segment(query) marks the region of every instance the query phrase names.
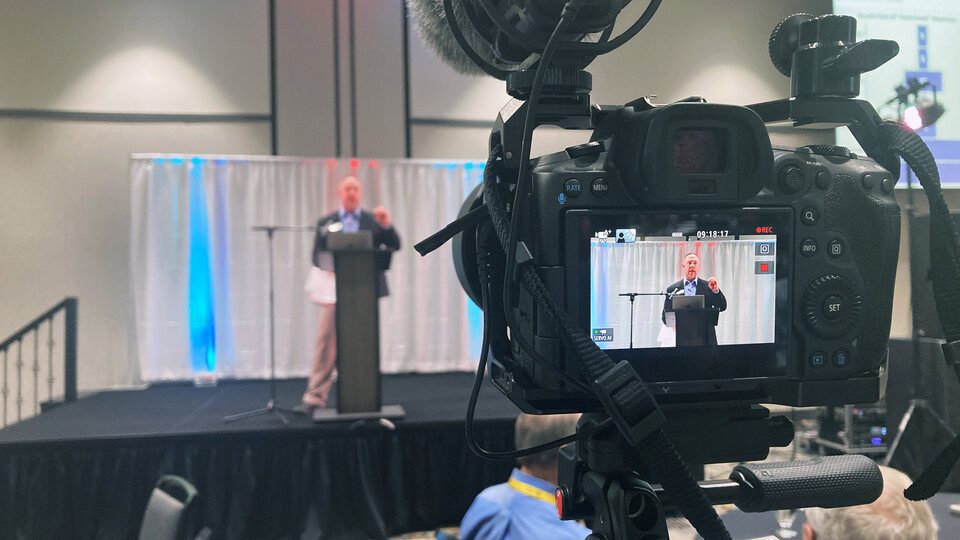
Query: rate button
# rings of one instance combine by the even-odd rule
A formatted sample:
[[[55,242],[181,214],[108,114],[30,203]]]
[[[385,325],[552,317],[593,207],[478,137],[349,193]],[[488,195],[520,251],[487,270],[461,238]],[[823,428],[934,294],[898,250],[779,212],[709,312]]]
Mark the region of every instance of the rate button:
[[[564,192],[567,197],[571,197],[575,198],[581,195],[583,189],[581,181],[575,178],[571,178],[566,181],[564,185]]]

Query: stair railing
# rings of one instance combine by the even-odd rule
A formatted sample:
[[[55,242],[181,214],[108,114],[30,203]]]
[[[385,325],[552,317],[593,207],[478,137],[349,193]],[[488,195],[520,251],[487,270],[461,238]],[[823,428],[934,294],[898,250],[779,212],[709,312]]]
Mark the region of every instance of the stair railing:
[[[0,395],[2,399],[3,426],[8,425],[11,392],[15,392],[16,422],[27,416],[33,416],[60,402],[68,402],[77,400],[77,327],[78,301],[76,297],[68,297],[39,316],[0,343],[0,361],[2,365]],[[62,319],[63,325],[62,343],[63,359],[63,394],[54,394],[54,386],[57,381],[54,349],[61,345],[54,338],[54,327],[57,319]],[[46,358],[42,360],[40,352],[41,331],[46,330]],[[32,347],[32,363],[28,357],[30,373],[24,375],[24,368],[28,366],[24,361],[24,353],[30,354]],[[41,402],[41,378],[45,384],[46,399]],[[33,410],[25,409],[25,402],[32,402]],[[15,361],[11,369],[10,360],[15,350]],[[11,381],[15,386],[11,391]]]

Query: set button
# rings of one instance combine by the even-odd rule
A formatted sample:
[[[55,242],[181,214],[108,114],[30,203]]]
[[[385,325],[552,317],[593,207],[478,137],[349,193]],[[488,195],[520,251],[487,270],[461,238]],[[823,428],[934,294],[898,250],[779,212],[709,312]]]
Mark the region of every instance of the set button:
[[[841,296],[836,294],[832,294],[825,299],[822,304],[822,314],[827,320],[836,321],[842,319],[846,308],[846,300]]]
[[[862,309],[862,298],[856,288],[848,279],[838,275],[825,275],[813,281],[808,287],[803,296],[801,304],[802,319],[810,331],[815,335],[823,339],[834,339],[849,333],[857,323]]]

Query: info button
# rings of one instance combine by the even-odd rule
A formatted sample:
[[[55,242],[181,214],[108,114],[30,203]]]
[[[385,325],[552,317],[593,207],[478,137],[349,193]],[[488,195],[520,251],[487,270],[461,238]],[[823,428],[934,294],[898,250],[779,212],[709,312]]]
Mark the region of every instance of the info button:
[[[816,240],[812,238],[807,238],[802,241],[800,248],[801,255],[806,257],[810,257],[814,256],[817,252],[818,246]]]

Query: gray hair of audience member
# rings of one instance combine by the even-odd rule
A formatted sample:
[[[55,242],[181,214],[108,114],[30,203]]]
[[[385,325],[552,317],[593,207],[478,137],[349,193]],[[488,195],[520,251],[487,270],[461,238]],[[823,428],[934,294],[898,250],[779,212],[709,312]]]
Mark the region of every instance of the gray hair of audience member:
[[[581,414],[571,414],[535,415],[521,414],[517,419],[515,425],[515,445],[517,449],[527,448],[547,443],[574,434],[576,430],[576,424]],[[539,453],[521,457],[517,459],[517,464],[530,466],[534,465],[549,466],[557,459],[558,448],[553,448]]]
[[[881,496],[871,504],[828,509],[818,508],[809,508],[805,510],[806,519],[815,534],[815,540],[937,540],[938,525],[926,501],[910,501],[903,497],[903,490],[911,484],[910,478],[899,470],[880,466],[884,484]]]

